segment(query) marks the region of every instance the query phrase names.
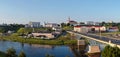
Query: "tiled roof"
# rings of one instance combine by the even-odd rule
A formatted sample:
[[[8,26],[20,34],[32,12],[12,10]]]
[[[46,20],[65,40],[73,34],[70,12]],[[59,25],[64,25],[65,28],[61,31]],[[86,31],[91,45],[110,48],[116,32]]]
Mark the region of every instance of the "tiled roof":
[[[82,26],[89,27],[101,27],[103,26],[93,25],[78,25],[73,27],[84,27]]]

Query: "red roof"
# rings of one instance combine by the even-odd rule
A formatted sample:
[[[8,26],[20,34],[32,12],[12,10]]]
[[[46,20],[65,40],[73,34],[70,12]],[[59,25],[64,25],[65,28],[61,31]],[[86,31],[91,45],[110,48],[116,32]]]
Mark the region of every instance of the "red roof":
[[[99,28],[103,26],[85,26],[86,27],[92,27]],[[79,26],[74,26],[75,28],[79,28],[84,26],[84,25],[77,25]]]
[[[108,29],[118,29],[118,27],[111,27]]]

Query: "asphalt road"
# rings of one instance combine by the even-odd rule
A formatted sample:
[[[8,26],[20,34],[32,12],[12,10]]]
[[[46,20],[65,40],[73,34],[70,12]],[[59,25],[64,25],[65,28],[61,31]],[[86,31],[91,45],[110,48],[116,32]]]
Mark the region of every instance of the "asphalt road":
[[[88,34],[76,32],[72,31],[72,32],[84,35],[90,37],[104,41],[109,42],[110,39],[112,44],[113,43],[119,45],[120,45],[120,40],[108,38],[106,37],[102,37],[101,35],[101,37],[96,35]]]

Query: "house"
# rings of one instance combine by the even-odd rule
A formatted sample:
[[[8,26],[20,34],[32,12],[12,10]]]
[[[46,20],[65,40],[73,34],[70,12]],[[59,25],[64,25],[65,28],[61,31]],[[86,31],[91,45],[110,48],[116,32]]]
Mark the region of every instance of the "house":
[[[106,30],[109,32],[115,32],[119,31],[119,28],[117,27],[110,27]]]
[[[106,27],[102,26],[94,25],[76,25],[78,26],[74,26],[74,31],[83,33],[92,32],[97,32],[102,31],[102,32],[106,31]]]
[[[52,27],[52,30],[58,31],[62,31],[62,28],[60,27]]]
[[[10,31],[10,30],[6,33],[10,34],[14,33],[14,31]]]
[[[36,33],[32,33],[32,34],[35,38],[39,38],[50,39],[55,38],[55,35],[53,33],[45,32],[40,32]]]
[[[55,31],[53,32],[52,32],[55,36],[56,37],[57,37],[62,34],[62,31]]]

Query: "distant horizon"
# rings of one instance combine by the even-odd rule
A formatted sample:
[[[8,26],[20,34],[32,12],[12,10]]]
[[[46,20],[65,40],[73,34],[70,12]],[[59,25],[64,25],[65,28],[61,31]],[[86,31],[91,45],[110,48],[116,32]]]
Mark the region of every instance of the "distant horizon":
[[[57,22],[45,21],[38,21],[34,20],[30,21],[29,20],[24,23],[15,22],[13,19],[14,22],[8,23],[10,22],[5,22],[1,23],[0,21],[0,24],[5,24],[3,23],[8,24],[15,24],[13,23],[18,24],[26,24],[30,22],[38,22],[42,23],[46,22],[51,23],[60,23],[67,22],[69,17],[65,18],[67,19],[64,18],[64,21]],[[72,20],[79,22],[84,22],[91,21],[93,20],[89,20],[79,21],[75,19],[71,18],[69,19]],[[103,20],[99,21],[92,21],[95,22],[110,22],[111,21],[116,22],[120,22],[120,21],[115,21],[111,20],[107,21],[101,21]],[[57,20],[56,18],[55,20]]]
[[[58,23],[65,22],[68,18],[70,16],[72,20],[78,21],[80,22],[91,21],[100,22],[104,21],[109,22],[109,21],[120,22],[120,0],[90,0],[60,0],[30,0],[1,0],[0,3],[0,22],[1,20],[0,24],[5,23],[9,24],[12,23],[25,24],[29,22],[30,21],[45,22]]]

